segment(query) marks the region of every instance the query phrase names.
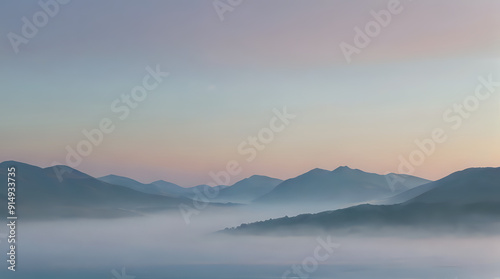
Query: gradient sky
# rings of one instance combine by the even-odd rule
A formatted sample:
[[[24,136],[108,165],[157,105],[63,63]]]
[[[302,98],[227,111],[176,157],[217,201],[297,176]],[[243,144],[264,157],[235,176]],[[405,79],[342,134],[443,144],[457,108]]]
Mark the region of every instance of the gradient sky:
[[[414,173],[430,179],[438,179],[454,171],[473,166],[500,166],[500,88],[454,131],[442,116],[445,111],[474,92],[479,76],[493,75],[495,80],[500,80],[500,1],[400,1],[403,9],[361,53],[352,57],[352,63],[347,63],[339,47],[342,41],[352,44],[355,26],[363,28],[372,18],[369,11],[385,9],[389,1],[247,0],[226,15],[221,22],[210,0],[135,1],[123,0],[74,0],[67,4],[16,54],[7,37],[8,32],[21,33],[22,17],[30,18],[41,9],[37,1],[3,1],[0,5],[1,116],[0,129],[0,161],[16,160],[45,167],[56,161],[64,163],[67,145],[74,146],[83,139],[82,130],[95,128],[103,117],[117,118],[109,109],[112,102],[140,83],[147,67],[158,65],[171,75],[122,122],[116,121],[116,129],[76,168],[95,176],[112,174],[124,175],[146,182],[162,179],[188,186],[210,182],[208,172],[222,170],[230,159],[240,162],[243,170],[233,181],[255,174],[284,178],[293,177],[316,167],[330,169],[343,165],[378,173],[397,172],[400,155],[406,156],[416,148],[414,140],[429,137],[434,128],[443,128],[449,137]],[[267,126],[275,108],[285,107],[298,117],[249,164],[236,148],[240,143]]]

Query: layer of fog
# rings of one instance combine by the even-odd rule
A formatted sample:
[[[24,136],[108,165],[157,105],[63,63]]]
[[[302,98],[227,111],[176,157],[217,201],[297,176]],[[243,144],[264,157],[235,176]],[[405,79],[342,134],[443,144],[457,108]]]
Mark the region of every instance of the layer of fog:
[[[280,216],[281,212],[250,211],[239,207],[216,210],[201,211],[199,215],[192,215],[190,225],[186,224],[181,214],[177,211],[144,217],[102,220],[66,220],[46,222],[23,222],[19,219],[18,238],[19,260],[24,269],[78,269],[136,267],[175,265],[243,264],[248,265],[283,265],[300,264],[305,258],[312,256],[317,245],[317,235],[300,237],[236,236],[211,234],[216,231],[241,224]],[[376,265],[392,265],[414,267],[437,267],[442,266],[477,267],[496,266],[500,255],[500,236],[480,237],[462,237],[444,236],[429,238],[418,238],[399,235],[395,231],[395,235],[384,237],[355,237],[331,235],[331,239],[340,245],[322,265],[351,266]]]

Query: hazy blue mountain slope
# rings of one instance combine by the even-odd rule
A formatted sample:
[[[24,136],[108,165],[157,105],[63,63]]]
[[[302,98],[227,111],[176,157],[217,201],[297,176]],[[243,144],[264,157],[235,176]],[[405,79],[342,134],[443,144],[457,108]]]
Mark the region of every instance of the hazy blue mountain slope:
[[[158,186],[150,184],[144,184],[132,179],[125,177],[114,175],[108,175],[103,177],[97,178],[101,181],[112,184],[122,186],[138,191],[146,193],[159,195],[166,194],[166,192],[162,191]]]
[[[432,189],[408,201],[410,203],[454,203],[461,204],[481,202],[500,202],[500,168],[472,168],[454,173],[444,178],[433,183]]]
[[[255,175],[248,178],[244,179],[229,187],[222,189],[216,199],[219,201],[231,202],[236,203],[248,203],[268,193],[273,190],[276,186],[282,182],[282,180],[264,176]]]
[[[403,203],[408,201],[434,188],[439,184],[431,182],[430,183],[424,184],[391,197],[370,203],[372,204],[376,204],[387,205]]]

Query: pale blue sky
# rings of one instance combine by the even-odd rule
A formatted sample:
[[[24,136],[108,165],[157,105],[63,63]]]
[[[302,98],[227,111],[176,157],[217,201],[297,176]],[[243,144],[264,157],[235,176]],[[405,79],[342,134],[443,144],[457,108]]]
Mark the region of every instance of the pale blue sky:
[[[54,161],[64,162],[65,145],[74,145],[82,139],[81,130],[95,128],[102,117],[114,117],[109,105],[121,95],[140,83],[147,66],[159,65],[172,75],[120,124],[79,166],[81,170],[97,176],[113,173],[131,176],[145,182],[163,178],[184,185],[205,183],[208,171],[222,169],[228,160],[242,160],[236,149],[240,142],[264,128],[272,114],[272,109],[286,106],[297,115],[297,120],[260,154],[257,160],[245,166],[240,178],[257,173],[283,178],[291,177],[316,167],[332,169],[342,164],[375,172],[397,171],[398,155],[412,152],[414,140],[428,135],[433,128],[443,125],[442,112],[472,93],[477,83],[477,77],[499,72],[499,1],[401,1],[404,8],[369,46],[347,63],[339,48],[341,41],[352,43],[355,26],[363,26],[372,19],[370,11],[384,9],[389,1],[245,1],[220,21],[210,1],[74,1],[62,6],[59,13],[15,54],[7,37],[8,32],[20,33],[23,16],[30,18],[41,9],[35,1],[11,1],[0,4],[0,49],[2,96],[0,107],[2,115],[0,161],[13,159],[47,167]],[[500,139],[499,98],[497,94],[481,107],[426,164],[417,169],[416,175],[437,179],[455,169],[476,165],[500,165],[498,146],[486,148]]]

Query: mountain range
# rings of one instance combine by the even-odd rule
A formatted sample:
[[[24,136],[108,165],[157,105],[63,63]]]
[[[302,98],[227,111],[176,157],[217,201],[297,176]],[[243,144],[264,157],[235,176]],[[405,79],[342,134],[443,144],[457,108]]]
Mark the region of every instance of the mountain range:
[[[454,173],[440,180],[419,186],[393,198],[393,200],[402,200],[406,197],[412,197],[401,203],[390,205],[380,205],[364,204],[343,209],[312,214],[303,214],[292,218],[286,217],[242,225],[238,227],[226,229],[222,232],[234,234],[277,234],[281,235],[296,234],[305,234],[326,232],[345,233],[366,233],[373,234],[389,227],[404,228],[414,231],[420,229],[433,229],[474,233],[487,231],[498,232],[500,216],[500,168],[472,168]]]
[[[0,176],[7,177],[7,169],[13,166],[16,170],[17,182],[16,197],[17,213],[25,219],[89,218],[108,218],[138,216],[151,212],[166,210],[178,210],[181,204],[192,205],[197,193],[203,193],[208,185],[201,185],[189,188],[185,188],[170,182],[161,180],[146,184],[137,181],[123,176],[112,175],[96,178],[67,166],[56,166],[43,168],[15,161],[0,162]],[[238,182],[230,187],[226,186],[215,186],[219,191],[219,195],[215,198],[209,200],[209,207],[232,206],[232,202],[249,202],[272,190],[282,180],[256,175]],[[7,214],[7,191],[2,191],[0,195],[0,212]]]
[[[244,204],[249,203],[273,190],[282,180],[260,175],[255,175],[244,179],[230,186],[221,185],[212,187],[218,189],[218,195],[210,200],[213,202],[234,203],[240,203]],[[129,178],[115,175],[109,175],[103,177],[97,178],[101,181],[126,187],[138,191],[150,194],[162,195],[172,197],[183,197],[191,199],[196,198],[196,195],[204,192],[206,188],[212,186],[202,185],[186,188],[180,186],[163,180],[156,181],[149,184],[145,184]]]
[[[387,198],[429,182],[428,180],[413,176],[396,174],[380,175],[346,167],[340,167],[332,171],[320,169],[315,169],[299,176],[283,181],[279,179],[259,175],[255,175],[240,181],[230,186],[216,186],[220,192],[212,201],[216,202],[267,205],[287,204],[292,205],[297,204],[324,203],[333,206],[363,202]],[[160,180],[149,184],[144,184],[129,178],[113,175],[109,175],[98,179],[105,182],[126,187],[138,191],[146,193],[176,197],[195,198],[196,192],[203,192],[207,185],[203,185],[187,188],[168,182]],[[391,183],[391,181],[398,181],[398,183]]]
[[[435,182],[412,176],[395,174],[382,175],[370,173],[347,167],[340,167],[332,171],[317,169],[284,181],[266,176],[253,175],[230,186],[216,186],[219,195],[209,200],[209,207],[232,206],[236,203],[252,205],[251,209],[269,205],[281,207],[285,205],[294,208],[299,208],[299,213],[320,211],[310,211],[300,210],[300,206],[306,204],[325,204],[327,209],[339,208],[343,205],[356,203],[361,205],[334,211],[330,210],[315,214],[303,214],[296,217],[271,220],[241,226],[227,231],[234,233],[247,233],[253,231],[261,233],[296,227],[318,230],[343,229],[368,225],[383,227],[385,225],[422,224],[443,221],[442,223],[458,222],[461,216],[496,214],[500,200],[500,168],[473,168],[457,172]],[[66,166],[58,166],[42,168],[15,161],[0,162],[0,176],[7,177],[7,167],[15,166],[18,186],[16,191],[18,213],[26,219],[82,218],[110,218],[142,215],[163,210],[178,210],[180,204],[193,204],[193,200],[209,186],[203,185],[187,188],[162,180],[147,184],[125,177],[113,175],[96,178]],[[7,207],[7,191],[0,192],[0,211],[4,212]],[[62,170],[66,171],[61,181],[56,174]],[[390,181],[399,181],[392,185]]]
[[[19,217],[26,219],[51,219],[69,217],[104,218],[134,216],[140,215],[145,212],[178,208],[179,204],[192,202],[185,198],[176,198],[139,192],[128,188],[104,182],[66,166],[58,166],[42,168],[14,161],[7,161],[0,164],[0,176],[7,177],[7,168],[14,166],[16,170],[16,206]],[[1,191],[0,211],[4,212],[7,208],[7,191]],[[56,173],[62,173],[61,169],[65,169],[63,177],[58,177]]]
[[[300,203],[328,203],[332,205],[338,205],[364,202],[386,198],[400,193],[430,182],[429,180],[423,179],[415,176],[394,174],[382,175],[366,172],[344,166],[331,171],[320,169],[314,169],[297,177],[287,180],[281,183],[269,193],[255,200],[256,203],[265,204]],[[393,181],[399,181],[399,183],[390,183]]]
[[[187,188],[162,180],[147,184],[122,176],[112,175],[96,178],[66,166],[57,166],[42,168],[15,161],[7,161],[0,164],[0,175],[6,176],[7,167],[16,166],[18,180],[19,212],[28,218],[54,218],[69,217],[102,218],[140,215],[150,211],[177,209],[180,204],[192,204],[197,194],[203,193],[208,185],[203,185]],[[406,189],[410,189],[428,181],[417,177],[404,176],[404,183],[394,188],[389,187],[388,176],[368,173],[346,167],[342,167],[332,171],[316,169],[294,178],[285,181],[265,176],[255,175],[240,181],[230,186],[215,186],[218,190],[218,195],[209,200],[212,206],[235,203],[261,205],[274,205],[286,203],[293,207],[300,205],[325,202],[328,208],[333,208],[340,202],[365,202],[379,198],[387,198]],[[5,198],[0,202],[1,210],[6,210],[2,203],[7,203]],[[57,177],[57,173],[64,173],[62,181]],[[0,196],[6,198],[5,191]]]
[[[176,184],[162,180],[155,181],[149,184],[145,184],[129,178],[121,176],[113,175],[108,175],[103,177],[97,178],[101,181],[108,183],[126,187],[137,191],[150,194],[161,195],[172,197],[178,197],[193,198],[195,194],[195,189],[202,191],[207,187],[211,187],[207,185],[199,185],[194,187],[186,188],[180,186]],[[228,186],[214,186],[220,190],[222,190]]]

